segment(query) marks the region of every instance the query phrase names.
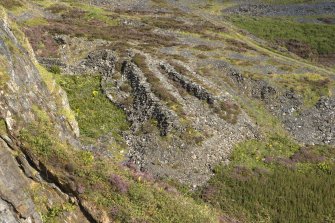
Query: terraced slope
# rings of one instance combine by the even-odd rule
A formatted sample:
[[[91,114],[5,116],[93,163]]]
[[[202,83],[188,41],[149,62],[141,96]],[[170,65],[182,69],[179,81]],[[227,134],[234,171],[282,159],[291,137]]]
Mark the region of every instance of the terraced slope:
[[[13,172],[21,182],[31,181],[32,186],[26,187],[21,183],[10,191],[29,191],[9,198],[6,185],[15,185],[16,181],[5,181],[6,176],[0,177],[0,210],[5,210],[0,216],[8,221],[65,222],[281,222],[285,219],[293,222],[334,221],[333,193],[331,176],[334,172],[335,117],[335,74],[331,63],[320,64],[321,58],[331,58],[333,51],[333,25],[300,23],[297,19],[306,17],[307,6],[290,2],[284,4],[294,4],[302,15],[279,22],[262,12],[269,8],[280,16],[284,6],[271,3],[246,3],[238,1],[190,1],[150,0],[114,1],[110,0],[72,1],[25,0],[21,1],[0,1],[4,7],[1,31],[2,58],[0,82],[3,98],[1,107],[3,152],[6,162],[13,166],[22,165]],[[314,16],[331,19],[333,2],[319,3]],[[274,33],[290,24],[297,33],[280,33],[279,37]],[[14,202],[24,197],[29,208],[20,209],[21,205]],[[301,191],[313,198],[313,207],[309,206]],[[315,29],[324,29],[324,39],[320,41]],[[326,6],[330,9],[326,17],[320,13]],[[292,206],[277,200],[284,197]],[[317,200],[326,195],[331,198],[323,201]],[[295,190],[299,185],[305,185],[304,190]],[[51,199],[56,190],[61,194]]]

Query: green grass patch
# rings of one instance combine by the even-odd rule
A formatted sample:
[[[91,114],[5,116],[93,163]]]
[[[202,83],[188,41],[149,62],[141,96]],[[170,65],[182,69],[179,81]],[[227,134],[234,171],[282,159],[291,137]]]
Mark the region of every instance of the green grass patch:
[[[269,167],[262,161],[267,157],[288,157],[294,154],[300,147],[300,146],[290,139],[279,135],[274,134],[267,139],[261,140],[249,140],[239,144],[234,148],[231,158],[235,163],[239,165],[243,165],[251,168],[262,167]]]
[[[225,168],[218,168],[216,176],[210,180],[209,185],[202,193],[203,198],[221,209],[225,212],[237,217],[246,222],[326,222],[334,222],[335,218],[335,206],[333,205],[335,201],[335,190],[333,186],[335,183],[334,172],[330,173],[314,168],[312,171],[307,172],[294,170],[277,165],[273,172],[267,172],[260,169],[249,169],[242,166],[236,166],[229,169]]]
[[[288,40],[296,40],[304,43],[308,45],[314,49],[320,54],[327,54],[335,52],[335,26],[332,25],[318,24],[298,23],[284,18],[247,17],[243,16],[235,17],[231,19],[233,23],[242,28],[257,36],[273,42],[277,41]]]
[[[24,21],[23,25],[28,26],[35,26],[44,25],[48,24],[48,21],[45,19],[41,17],[37,17]]]
[[[57,81],[60,85],[67,93],[70,105],[76,116],[79,126],[81,135],[83,139],[93,142],[100,137],[110,133],[117,139],[122,140],[122,131],[129,129],[129,123],[127,122],[125,113],[115,105],[111,103],[107,97],[102,92],[100,85],[100,76],[91,76],[87,75],[79,76],[56,75]]]

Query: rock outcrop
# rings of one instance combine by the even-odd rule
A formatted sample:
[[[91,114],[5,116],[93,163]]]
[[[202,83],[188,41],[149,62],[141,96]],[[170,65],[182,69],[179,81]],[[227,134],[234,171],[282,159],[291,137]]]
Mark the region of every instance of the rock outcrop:
[[[160,65],[163,70],[167,73],[170,79],[177,82],[185,89],[200,100],[203,100],[210,104],[214,104],[215,99],[216,100],[212,94],[207,91],[209,90],[207,90],[198,84],[197,84],[193,82],[188,78],[177,72],[176,71],[171,65],[165,63],[161,63]]]
[[[62,204],[68,202],[69,197],[60,190],[57,186],[41,175],[41,169],[35,167],[38,162],[33,162],[22,146],[18,138],[22,129],[37,121],[39,115],[46,111],[57,134],[53,137],[59,138],[75,146],[80,145],[76,138],[79,134],[78,125],[69,107],[66,95],[62,89],[58,87],[53,80],[43,68],[39,67],[32,51],[23,34],[9,20],[5,12],[1,10],[0,27],[0,58],[1,62],[0,85],[0,222],[42,222],[41,210],[35,201],[39,197],[46,197],[50,205],[58,203]],[[78,206],[63,219],[81,222],[87,222],[87,219]],[[39,188],[37,191],[34,190],[35,186]]]
[[[132,88],[133,100],[133,110],[130,119],[133,123],[142,123],[153,118],[157,120],[160,131],[162,136],[166,136],[172,129],[178,127],[177,115],[163,105],[157,97],[151,92],[150,87],[145,81],[145,78],[142,72],[136,65],[131,62],[125,61],[122,68],[122,73],[128,80]]]

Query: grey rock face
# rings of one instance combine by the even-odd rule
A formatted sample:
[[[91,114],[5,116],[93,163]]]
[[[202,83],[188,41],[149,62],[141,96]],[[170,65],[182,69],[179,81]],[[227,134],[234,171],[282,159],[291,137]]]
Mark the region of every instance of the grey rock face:
[[[11,208],[9,204],[5,201],[1,199],[0,200],[0,223],[18,223],[18,222],[15,215],[12,213],[14,212]]]
[[[152,93],[149,85],[144,81],[145,77],[139,68],[134,64],[130,62],[124,62],[122,69],[122,74],[129,80],[134,96],[133,109],[130,120],[134,123],[139,122],[141,123],[152,118],[156,119],[161,132],[161,136],[166,136],[173,127],[177,127],[177,115],[170,110],[165,107],[156,96]]]
[[[42,222],[42,221],[38,213],[36,212],[34,204],[28,194],[30,181],[22,172],[18,165],[18,164],[12,155],[10,150],[4,141],[0,139],[0,205],[0,210],[2,206],[3,212],[0,211],[0,219],[4,219],[4,222],[16,222],[17,219],[19,223],[20,222]]]
[[[115,51],[99,50],[93,52],[86,58],[79,63],[78,70],[82,67],[87,71],[94,70],[102,75],[101,85],[107,97],[125,111],[129,120],[132,124],[130,132],[124,134],[129,148],[128,156],[131,162],[135,162],[141,169],[159,177],[171,177],[187,184],[199,185],[207,181],[212,174],[212,168],[219,162],[227,158],[234,144],[246,139],[255,137],[257,129],[247,115],[243,112],[239,115],[235,124],[228,123],[214,112],[215,105],[229,98],[227,95],[220,97],[214,95],[208,90],[184,75],[180,74],[172,67],[140,51],[135,51],[146,57],[147,66],[159,81],[163,91],[167,91],[175,97],[182,110],[177,113],[153,92],[151,84],[141,69],[131,61],[130,57],[134,56],[129,50],[127,58],[120,58]],[[171,82],[178,82],[189,94],[182,96]],[[116,63],[122,64],[121,70],[116,69]],[[121,85],[127,85],[127,89],[122,89]]]
[[[59,190],[59,188],[52,186],[39,176],[39,170],[34,167],[23,154],[21,146],[17,138],[21,129],[37,121],[37,111],[46,113],[54,127],[56,134],[55,136],[77,147],[80,143],[75,139],[79,134],[78,124],[75,119],[71,119],[68,115],[71,111],[64,91],[56,85],[54,81],[42,68],[39,71],[37,62],[28,44],[24,42],[24,37],[15,35],[4,12],[4,17],[0,18],[0,50],[1,62],[0,103],[0,121],[2,125],[0,133],[0,222],[10,222],[35,223],[42,222],[40,214],[37,210],[32,198],[31,189],[32,184],[44,185],[39,192],[43,194],[53,194],[49,196],[45,195],[50,202],[58,202],[62,203],[67,202],[67,197],[65,194],[61,195],[54,190]],[[82,219],[83,222],[87,222],[81,212],[78,209],[69,215],[69,219],[72,218]]]
[[[213,95],[207,89],[178,73],[171,67],[166,66],[166,74],[160,73],[159,67],[161,63],[147,55],[147,65],[164,86],[161,90],[172,92],[182,106],[189,126],[187,127],[179,121],[183,118],[169,107],[154,94],[144,72],[127,58],[123,63],[121,71],[116,71],[113,64],[101,61],[101,57],[97,56],[95,61],[87,63],[88,58],[79,64],[92,64],[85,68],[102,64],[107,64],[108,71],[100,70],[102,77],[102,86],[108,98],[126,111],[128,118],[132,124],[132,131],[124,135],[129,146],[129,159],[137,164],[141,169],[159,177],[171,177],[189,184],[198,185],[207,181],[212,174],[212,167],[217,163],[227,158],[230,150],[234,144],[248,138],[255,137],[256,128],[245,113],[241,113],[236,124],[228,123],[213,112],[213,108],[220,98]],[[178,82],[190,93],[186,98],[181,97],[178,92],[170,81]],[[191,136],[186,132],[191,130],[199,133],[191,133],[201,135],[207,133],[206,137],[202,136],[203,143],[196,144],[195,135]],[[156,119],[158,129],[143,130],[143,126],[151,122]],[[122,62],[116,56],[104,57],[112,63]],[[129,84],[129,90],[120,90],[120,85],[125,83]],[[130,106],[125,106],[123,100],[128,98],[132,98]]]
[[[285,98],[283,101],[287,102],[290,101],[291,103],[284,103],[280,106],[281,112],[282,110],[281,116],[284,121],[284,125],[286,125],[289,131],[301,142],[308,144],[326,144],[335,145],[335,99],[333,98],[322,97],[317,103],[314,107],[307,109],[301,109],[294,100],[294,98],[289,99]],[[297,114],[293,112],[299,112]]]
[[[111,50],[97,50],[99,51],[94,51],[89,54],[86,59],[78,66],[82,66],[84,68],[93,70],[93,72],[98,72],[103,74],[108,77],[113,73],[114,73],[115,67],[115,63],[116,59],[115,56]],[[87,70],[86,73],[90,73]],[[83,72],[81,71],[81,73],[85,73]]]
[[[8,79],[4,87],[0,92],[0,117],[4,118],[10,131],[18,132],[21,128],[20,124],[35,121],[36,118],[33,112],[33,108],[36,109],[49,110],[49,113],[51,120],[55,120],[56,127],[64,138],[71,138],[72,136],[79,135],[79,130],[78,125],[75,119],[70,119],[64,115],[60,114],[58,109],[64,108],[64,110],[70,111],[69,106],[65,92],[60,88],[56,86],[55,82],[51,79],[47,80],[47,85],[43,80],[38,70],[35,65],[37,62],[35,58],[30,58],[33,54],[25,49],[9,29],[7,20],[0,20],[0,34],[1,38],[0,45],[0,53],[7,62],[7,69],[5,73]],[[56,104],[55,100],[56,96],[58,101]],[[8,43],[10,40],[11,48]],[[7,39],[7,43],[3,40]]]

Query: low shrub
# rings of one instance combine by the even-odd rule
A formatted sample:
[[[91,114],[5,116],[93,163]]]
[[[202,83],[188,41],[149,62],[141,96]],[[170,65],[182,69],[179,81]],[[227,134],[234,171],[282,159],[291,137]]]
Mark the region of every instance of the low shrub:
[[[119,192],[124,194],[128,192],[129,188],[129,184],[121,177],[115,174],[112,174],[110,177],[110,181],[113,187],[115,187]]]
[[[61,72],[61,71],[60,67],[56,65],[52,65],[48,70],[50,72],[54,74],[60,74]]]
[[[237,123],[238,115],[239,115],[241,111],[238,105],[232,101],[228,100],[220,102],[218,106],[213,106],[214,111],[223,119],[230,123],[235,124]]]

